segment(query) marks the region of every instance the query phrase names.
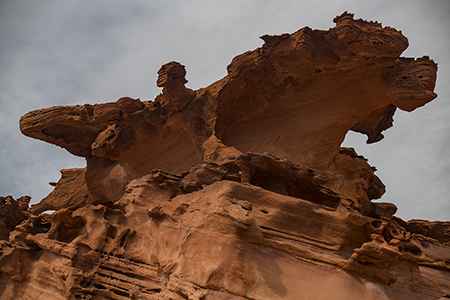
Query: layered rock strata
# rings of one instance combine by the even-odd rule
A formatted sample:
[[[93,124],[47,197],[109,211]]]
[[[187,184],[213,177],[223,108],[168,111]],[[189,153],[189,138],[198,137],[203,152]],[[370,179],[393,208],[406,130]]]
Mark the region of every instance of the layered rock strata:
[[[186,70],[180,63],[171,62],[160,67],[157,85],[163,89],[153,102],[124,97],[113,103],[48,108],[30,112],[20,119],[23,134],[63,147],[72,154],[86,158],[87,168],[62,170],[62,175],[53,192],[40,202],[28,208],[29,198],[2,197],[0,205],[0,299],[359,299],[437,299],[450,297],[450,222],[404,221],[395,216],[395,204],[370,201],[383,195],[385,187],[365,158],[352,149],[340,147],[349,129],[366,134],[370,144],[383,139],[382,132],[391,126],[396,108],[411,112],[435,98],[436,64],[427,57],[416,59],[399,57],[408,45],[407,39],[398,31],[375,22],[354,19],[352,14],[344,13],[334,19],[336,27],[326,31],[304,28],[294,33],[263,37],[263,47],[237,56],[228,67],[228,75],[207,87],[194,91],[186,87]]]

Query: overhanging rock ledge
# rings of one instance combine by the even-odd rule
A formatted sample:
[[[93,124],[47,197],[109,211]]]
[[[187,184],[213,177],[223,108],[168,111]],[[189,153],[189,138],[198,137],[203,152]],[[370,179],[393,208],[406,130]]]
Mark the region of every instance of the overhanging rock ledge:
[[[2,197],[0,204],[0,299],[36,299],[36,295],[46,299],[193,299],[446,299],[450,297],[450,222],[405,221],[395,216],[396,205],[371,201],[384,195],[385,187],[365,158],[350,148],[340,147],[349,130],[366,134],[368,143],[380,142],[383,131],[391,127],[396,108],[410,112],[434,99],[437,65],[428,58],[400,58],[409,41],[396,29],[355,18],[347,11],[334,19],[336,26],[326,31],[305,27],[292,34],[264,35],[262,47],[236,56],[228,67],[228,75],[206,87],[195,91],[186,87],[186,70],[179,62],[170,62],[160,67],[157,84],[163,91],[152,102],[125,97],[111,103],[55,107],[29,112],[20,119],[20,127],[23,134],[64,148],[72,154],[86,158],[87,168],[61,170],[62,177],[52,192],[39,203],[28,207],[29,198]]]

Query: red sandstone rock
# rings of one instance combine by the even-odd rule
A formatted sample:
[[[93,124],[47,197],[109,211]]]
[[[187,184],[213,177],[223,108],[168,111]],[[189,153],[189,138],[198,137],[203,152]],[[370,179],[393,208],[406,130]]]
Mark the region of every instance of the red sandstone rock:
[[[35,214],[39,214],[48,210],[57,210],[65,208],[68,208],[72,210],[79,208],[88,204],[89,193],[86,186],[85,179],[85,169],[65,169],[61,170],[62,177],[55,185],[55,189],[46,197],[38,203],[31,206],[30,211]]]
[[[12,196],[8,196],[6,197],[0,197],[0,240],[9,240],[9,233],[19,224],[26,219],[26,217],[23,212],[23,208],[18,201],[14,200]],[[26,206],[25,210],[28,208]]]
[[[383,139],[381,132],[391,126],[396,107],[410,112],[435,98],[436,64],[427,57],[416,59],[398,58],[408,45],[407,39],[398,31],[378,23],[354,20],[352,14],[345,13],[335,18],[336,27],[326,31],[304,28],[292,34],[262,37],[265,43],[262,47],[237,56],[228,67],[228,75],[207,87],[194,91],[184,87],[186,71],[180,63],[172,62],[161,66],[157,85],[164,89],[153,102],[123,97],[114,103],[51,108],[30,112],[20,119],[23,134],[63,147],[75,155],[86,157],[88,168],[64,170],[52,193],[28,211],[23,200],[18,204],[11,197],[0,206],[2,224],[0,247],[0,299],[34,299],[35,295],[47,299],[390,299],[438,299],[450,294],[450,273],[449,222],[404,221],[394,216],[396,209],[394,204],[370,202],[384,194],[384,186],[364,157],[340,145],[349,129],[367,134],[369,144]],[[50,215],[41,213],[47,209],[57,210]]]

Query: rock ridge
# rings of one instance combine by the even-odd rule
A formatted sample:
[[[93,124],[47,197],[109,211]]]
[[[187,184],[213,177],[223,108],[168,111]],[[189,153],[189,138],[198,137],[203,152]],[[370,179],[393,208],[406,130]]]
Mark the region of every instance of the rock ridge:
[[[305,27],[291,34],[264,35],[262,47],[236,56],[227,68],[228,75],[210,85],[195,91],[186,87],[186,71],[184,65],[174,61],[164,64],[158,72],[157,86],[163,90],[153,101],[124,97],[112,103],[52,107],[29,112],[19,120],[22,134],[62,147],[74,155],[86,158],[87,168],[61,170],[61,178],[47,197],[29,207],[30,196],[16,200],[9,196],[0,198],[0,299],[68,299],[189,299],[193,300],[232,299],[442,299],[450,297],[450,222],[405,221],[395,216],[395,204],[371,201],[382,197],[385,187],[366,158],[351,148],[340,147],[349,129],[367,135],[367,144],[383,140],[383,131],[391,127],[396,108],[411,112],[436,98],[434,91],[437,66],[428,56],[416,59],[399,57],[408,45],[408,40],[396,29],[354,18],[353,14],[345,12],[333,20],[337,26],[326,31]]]

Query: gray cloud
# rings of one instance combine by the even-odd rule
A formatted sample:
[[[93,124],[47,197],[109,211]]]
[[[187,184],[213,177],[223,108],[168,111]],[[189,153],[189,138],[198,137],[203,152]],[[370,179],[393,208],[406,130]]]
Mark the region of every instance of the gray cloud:
[[[188,86],[195,89],[208,85],[226,75],[226,67],[234,56],[260,46],[262,42],[258,37],[264,34],[291,33],[305,26],[325,30],[334,26],[332,19],[346,10],[355,13],[355,17],[378,21],[401,30],[411,43],[404,55],[416,57],[428,55],[440,64],[436,89],[439,98],[412,113],[396,113],[394,127],[386,132],[384,140],[374,145],[365,145],[363,135],[349,134],[344,145],[353,146],[379,169],[378,174],[387,187],[387,192],[381,200],[395,203],[399,208],[398,216],[406,219],[419,218],[438,220],[449,220],[450,177],[449,138],[450,90],[448,85],[450,65],[448,55],[449,1],[362,1],[350,0],[328,1],[271,1],[267,0],[225,1],[198,0],[192,1],[86,1],[0,1],[0,136],[2,143],[0,149],[0,194],[18,197],[28,193],[36,203],[51,191],[48,181],[58,181],[61,168],[84,167],[84,160],[73,156],[58,147],[24,137],[18,129],[18,119],[28,111],[49,106],[107,102],[114,101],[123,96],[152,100],[161,90],[155,86],[156,72],[162,64],[172,60],[181,61],[187,68]]]

